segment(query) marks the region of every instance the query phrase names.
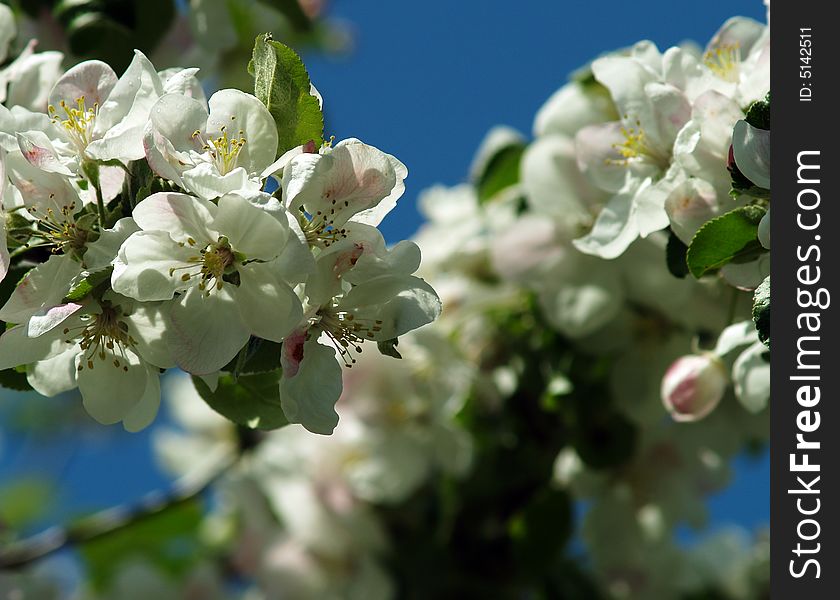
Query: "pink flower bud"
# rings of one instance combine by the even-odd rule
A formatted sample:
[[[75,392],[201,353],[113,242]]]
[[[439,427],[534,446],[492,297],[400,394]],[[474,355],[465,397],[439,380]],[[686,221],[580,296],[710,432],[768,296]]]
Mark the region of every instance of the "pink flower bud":
[[[675,420],[684,422],[698,420],[709,414],[721,400],[728,384],[727,372],[722,362],[716,355],[709,353],[679,357],[670,367],[663,378],[661,388],[662,401],[668,411]]]

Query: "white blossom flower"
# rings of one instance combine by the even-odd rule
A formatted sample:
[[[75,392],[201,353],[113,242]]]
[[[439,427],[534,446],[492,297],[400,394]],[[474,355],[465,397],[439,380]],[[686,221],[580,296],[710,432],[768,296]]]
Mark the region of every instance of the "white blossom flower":
[[[302,153],[293,157],[283,170],[282,185],[284,202],[291,213],[297,215],[303,210],[301,225],[310,244],[317,245],[332,241],[341,235],[341,226],[350,221],[376,226],[395,206],[405,189],[406,167],[394,157],[356,139],[352,138],[321,149],[320,153]]]
[[[209,109],[202,101],[179,94],[167,94],[159,99],[151,112],[144,139],[146,156],[150,166],[158,175],[205,199],[213,199],[230,192],[251,193],[258,192],[273,163],[277,147],[277,131],[273,118],[264,105],[254,96],[234,89],[226,89],[215,93],[209,100]]]
[[[120,248],[111,280],[114,291],[140,301],[167,301],[168,323],[166,338],[178,365],[185,370],[197,374],[207,374],[219,370],[232,359],[252,335],[279,342],[299,323],[302,314],[299,300],[286,282],[280,278],[278,259],[289,241],[298,242],[289,232],[288,225],[237,195],[229,194],[219,199],[218,205],[189,195],[176,193],[157,193],[145,199],[133,210],[133,219],[141,230],[129,236]]]
[[[79,272],[78,263],[68,256],[53,256],[50,260],[29,272],[0,311],[0,320],[17,324],[0,336],[0,369],[27,365],[27,379],[35,390],[49,397],[78,386],[83,398],[83,404],[90,415],[105,425],[122,421],[126,429],[134,431],[144,428],[154,419],[160,401],[159,368],[174,366],[162,342],[163,321],[156,305],[136,306],[125,298],[109,292],[100,300],[88,298],[79,302],[67,302],[63,300],[75,275]]]

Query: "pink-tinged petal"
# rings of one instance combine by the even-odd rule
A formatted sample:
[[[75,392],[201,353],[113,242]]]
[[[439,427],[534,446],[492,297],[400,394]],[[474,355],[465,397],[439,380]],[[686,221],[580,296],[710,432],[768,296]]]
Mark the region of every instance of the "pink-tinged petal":
[[[8,323],[22,323],[41,310],[58,305],[62,300],[69,290],[71,280],[80,272],[79,264],[66,255],[53,255],[46,261],[26,274],[0,311],[0,319]]]
[[[82,208],[82,201],[66,176],[59,173],[50,172],[33,165],[26,160],[21,153],[13,152],[6,157],[6,167],[9,178],[22,196],[26,208],[35,210],[35,216],[43,218],[52,210],[54,219],[64,219]]]
[[[673,363],[664,376],[661,386],[661,395],[664,406],[676,421],[695,421],[708,415],[720,402],[729,383],[725,367],[718,357],[710,354],[684,356]]]
[[[626,140],[621,131],[623,126],[619,121],[588,126],[579,130],[575,138],[575,143],[578,165],[580,169],[594,185],[605,191],[615,193],[622,189],[625,184],[628,172],[628,167],[621,163],[622,157],[615,148]]]
[[[67,71],[56,83],[50,95],[49,102],[56,110],[60,118],[66,117],[61,107],[61,102],[65,102],[69,108],[75,108],[78,100],[84,98],[86,108],[93,108],[94,104],[103,105],[116,84],[118,79],[112,68],[104,62],[96,60],[89,60],[78,64]]]
[[[29,163],[38,168],[45,171],[70,176],[74,175],[60,160],[51,143],[47,136],[42,132],[33,131],[26,133],[17,133],[17,139],[19,148],[23,156]]]
[[[307,337],[305,329],[297,329],[287,336],[283,342],[281,353],[281,365],[283,369],[283,376],[289,378],[293,377],[298,373],[304,354],[304,345]]]
[[[81,309],[83,305],[73,302],[44,309],[36,313],[29,319],[27,331],[27,335],[32,338],[40,336],[48,332],[65,321],[69,317]]]
[[[281,407],[291,423],[299,423],[311,432],[327,435],[331,434],[338,423],[339,418],[334,407],[341,394],[342,388],[342,371],[337,361],[334,349],[320,344],[313,339],[303,345],[303,356],[299,363],[299,367],[293,376],[288,376],[285,372],[280,384]]]
[[[189,239],[193,240],[192,244],[199,243],[203,246],[212,241],[217,241],[218,234],[208,229],[218,208],[210,202],[187,194],[164,192],[159,192],[148,197],[139,203],[135,208],[132,215],[138,226],[145,231],[165,231],[176,242],[190,243]]]
[[[670,193],[665,201],[665,209],[670,221],[671,228],[683,243],[689,244],[697,230],[708,221],[720,214],[716,191],[709,183],[701,179],[691,178],[680,184]]]

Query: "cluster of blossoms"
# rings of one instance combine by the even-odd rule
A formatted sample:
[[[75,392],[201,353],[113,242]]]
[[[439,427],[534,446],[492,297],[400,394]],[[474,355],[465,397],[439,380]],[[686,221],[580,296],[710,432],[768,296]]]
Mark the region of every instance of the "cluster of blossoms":
[[[206,99],[194,68],[158,72],[140,51],[120,78],[107,64],[94,60],[82,62],[57,77],[40,112],[29,105],[0,106],[0,183],[2,190],[2,276],[20,279],[0,311],[8,327],[0,339],[0,369],[24,369],[29,386],[48,396],[78,387],[88,412],[102,424],[121,422],[133,432],[149,425],[160,404],[160,372],[176,366],[200,378],[213,394],[222,370],[238,376],[261,345],[269,361],[261,370],[273,373],[285,418],[314,432],[331,433],[339,418],[333,407],[341,392],[341,363],[352,367],[366,340],[392,348],[400,335],[432,321],[441,310],[437,294],[414,273],[420,264],[419,248],[409,241],[388,249],[376,226],[402,196],[407,169],[397,159],[355,139],[322,143],[320,127],[301,135],[298,145],[288,144],[294,123],[282,111],[298,111],[297,98],[284,98],[290,107],[278,106],[236,89],[222,89]],[[320,97],[307,80],[300,93],[320,124]],[[260,36],[256,50],[297,58],[291,50]]]
[[[552,97],[536,116],[533,142],[506,127],[491,131],[475,159],[470,184],[426,190],[419,201],[428,221],[412,241],[387,248],[374,226],[402,192],[404,166],[354,139],[319,150],[306,143],[288,155],[241,163],[256,154],[249,134],[235,134],[211,97],[209,114],[188,81],[143,126],[144,155],[150,168],[168,182],[166,191],[148,196],[88,247],[80,264],[106,265],[109,306],[118,307],[130,345],[155,367],[176,364],[202,377],[208,388],[251,354],[252,340],[282,341],[280,396],[286,416],[311,430],[245,431],[212,412],[185,375],[169,374],[162,385],[179,428],[155,430],[156,451],[165,468],[180,476],[249,449],[215,486],[217,500],[204,519],[192,571],[176,580],[150,560],[134,557],[101,592],[103,599],[131,592],[162,597],[321,598],[465,597],[754,598],[766,593],[769,574],[768,533],[729,528],[688,544],[674,539],[677,527],[704,528],[707,496],[727,486],[734,457],[769,440],[769,361],[769,27],[737,17],[727,22],[703,51],[688,45],[661,52],[649,41],[598,58]],[[583,576],[564,563],[573,505],[581,516],[572,523],[595,589],[570,587]],[[436,317],[440,306],[428,279],[443,298],[443,312],[433,325],[400,337],[404,361],[392,361],[396,337]],[[44,305],[20,336],[49,325],[58,304]],[[262,192],[262,179],[281,170],[279,199]],[[379,341],[382,353],[354,351],[364,337]],[[335,427],[334,402],[341,421],[330,439],[312,434]],[[271,297],[272,319],[253,318]],[[335,351],[347,363],[341,390]],[[240,586],[224,587],[233,572]],[[170,363],[153,362],[158,350]],[[37,383],[37,363],[27,373]]]

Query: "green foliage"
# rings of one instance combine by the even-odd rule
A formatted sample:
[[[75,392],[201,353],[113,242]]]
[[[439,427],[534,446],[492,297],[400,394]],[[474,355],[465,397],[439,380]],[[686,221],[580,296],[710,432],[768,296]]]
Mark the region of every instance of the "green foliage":
[[[758,225],[766,210],[757,206],[746,206],[731,211],[706,223],[695,235],[690,244],[685,259],[689,270],[697,279],[734,261],[745,261],[756,257],[764,251],[758,239],[757,232]]]
[[[198,500],[193,499],[170,507],[166,510],[134,522],[105,536],[87,542],[79,547],[88,569],[89,580],[98,591],[106,589],[125,563],[135,557],[147,561],[153,561],[156,567],[175,578],[187,572],[199,559],[200,542],[197,533],[202,520],[203,510]],[[84,519],[71,526],[71,531],[83,530],[85,525]]]
[[[78,302],[86,297],[98,286],[109,281],[114,267],[109,267],[93,273],[83,272],[84,276],[73,285],[64,300],[70,302]]]
[[[769,275],[756,289],[754,293],[752,313],[760,341],[770,348],[770,300],[771,296],[770,279]]]
[[[666,263],[669,272],[676,277],[681,279],[685,277],[689,272],[688,266],[686,262],[686,255],[689,247],[681,241],[673,231],[670,231],[666,249]]]
[[[32,390],[32,386],[28,383],[25,372],[15,369],[5,369],[0,371],[0,387],[17,391],[28,391]]]
[[[279,393],[279,381],[282,373],[279,369],[274,371],[244,375],[235,378],[230,374],[222,375],[219,379],[217,388],[214,392],[204,381],[197,377],[192,378],[198,392],[211,408],[223,416],[237,424],[247,428],[265,430],[277,429],[288,424],[288,420],[282,410]]]
[[[135,47],[149,55],[167,32],[175,16],[175,2],[171,0],[60,0],[54,4],[52,11],[55,18],[64,27],[70,49],[75,55],[85,58],[96,58],[106,61],[119,73],[125,69],[132,59]]]
[[[759,129],[770,130],[771,126],[770,96],[770,91],[764,99],[753,102],[746,111],[746,116],[745,120],[751,125]]]
[[[520,177],[519,170],[522,156],[525,150],[524,143],[519,142],[507,145],[498,150],[494,155],[489,158],[484,169],[478,176],[476,184],[479,202],[483,203],[488,201],[501,191],[517,183]]]
[[[268,109],[276,123],[278,135],[278,156],[290,149],[313,140],[318,146],[322,142],[324,125],[323,116],[318,99],[310,94],[310,79],[302,60],[291,48],[271,39],[270,33],[257,36],[248,69],[255,79],[254,85],[255,95]]]

